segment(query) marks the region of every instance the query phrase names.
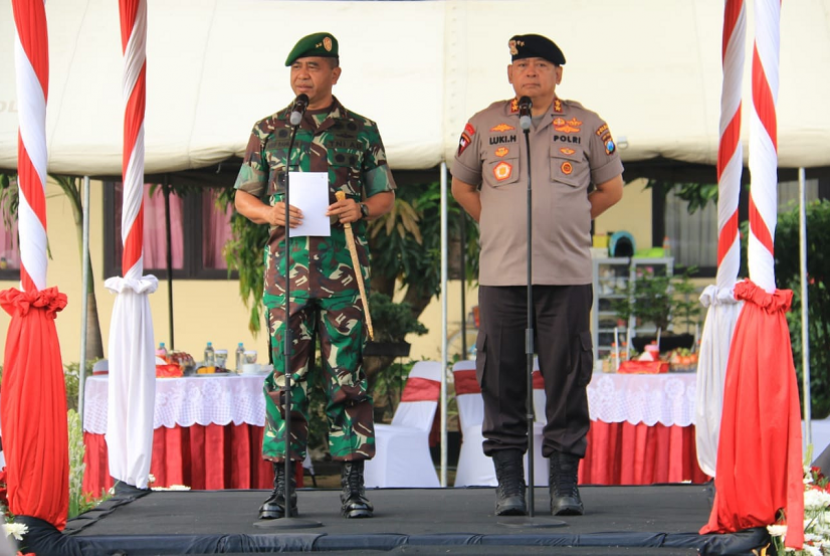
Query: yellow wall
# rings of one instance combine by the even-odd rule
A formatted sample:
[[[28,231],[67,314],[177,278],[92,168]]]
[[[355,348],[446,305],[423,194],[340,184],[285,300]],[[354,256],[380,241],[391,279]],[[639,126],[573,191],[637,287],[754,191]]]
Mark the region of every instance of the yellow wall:
[[[241,340],[246,348],[258,350],[260,362],[267,361],[266,335],[261,333],[256,341],[247,329],[249,311],[245,308],[238,293],[238,283],[233,280],[187,281],[173,281],[175,347],[192,354],[196,360],[200,360],[206,342],[211,340],[216,348],[226,348],[232,353]],[[64,364],[80,361],[82,308],[80,245],[77,239],[71,207],[67,198],[56,185],[49,183],[47,187],[47,229],[52,258],[48,262],[47,285],[56,287],[69,298],[67,307],[55,320]],[[108,334],[115,296],[104,288],[103,261],[103,184],[94,180],[91,186],[90,236],[90,255],[93,267],[95,289],[104,344],[105,357],[108,350]],[[163,341],[169,346],[168,305],[168,284],[163,280],[156,292],[149,297],[154,326],[156,342]],[[11,317],[4,312],[0,312],[0,330],[7,331]],[[0,289],[18,287],[17,282],[0,282]],[[1,348],[5,354],[5,340]]]
[[[651,190],[645,190],[646,179],[639,179],[625,185],[623,197],[619,203],[612,207],[595,221],[595,235],[610,234],[617,231],[627,231],[633,235],[637,250],[648,248],[652,247],[652,205]]]
[[[651,246],[652,235],[651,230],[651,214],[652,206],[650,190],[644,190],[645,180],[637,180],[625,186],[622,200],[595,221],[595,232],[599,234],[622,230],[630,232],[634,237],[638,249]],[[421,320],[429,330],[428,334],[421,336],[410,335],[407,339],[412,345],[411,356],[415,359],[425,358],[432,359],[440,359],[441,341],[441,299],[434,299],[422,314]],[[461,313],[461,285],[459,281],[449,282],[447,295],[448,309],[448,337],[453,338],[456,333],[460,331]],[[467,288],[466,306],[468,313],[477,303],[477,286]]]

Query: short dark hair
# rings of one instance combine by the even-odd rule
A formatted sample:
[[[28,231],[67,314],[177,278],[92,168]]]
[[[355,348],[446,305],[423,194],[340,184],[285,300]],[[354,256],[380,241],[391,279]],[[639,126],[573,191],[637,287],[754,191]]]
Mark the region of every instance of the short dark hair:
[[[327,57],[326,59],[328,60],[331,68],[332,69],[339,67],[339,57]]]

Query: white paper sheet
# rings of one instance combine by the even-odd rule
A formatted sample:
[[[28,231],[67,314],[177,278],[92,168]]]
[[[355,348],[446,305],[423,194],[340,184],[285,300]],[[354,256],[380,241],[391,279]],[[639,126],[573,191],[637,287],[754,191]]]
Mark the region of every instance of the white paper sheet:
[[[289,204],[300,209],[303,214],[303,221],[301,225],[290,229],[290,236],[296,237],[303,236],[331,236],[330,218],[325,214],[329,204],[328,172],[289,172]]]

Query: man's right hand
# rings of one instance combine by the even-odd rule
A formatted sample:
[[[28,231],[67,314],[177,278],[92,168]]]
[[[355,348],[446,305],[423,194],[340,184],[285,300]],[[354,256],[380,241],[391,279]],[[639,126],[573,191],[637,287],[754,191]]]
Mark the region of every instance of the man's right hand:
[[[262,204],[267,208],[266,219],[267,223],[271,225],[281,226],[285,226],[285,203],[279,202],[272,206]],[[303,216],[301,211],[299,208],[289,205],[290,228],[297,228],[302,222]]]
[[[258,224],[267,224],[273,226],[285,226],[285,203],[279,202],[272,206],[264,203],[257,197],[241,190],[237,190],[235,194],[235,207],[239,213]],[[289,205],[290,228],[295,228],[301,224],[303,216],[301,211],[296,207]]]

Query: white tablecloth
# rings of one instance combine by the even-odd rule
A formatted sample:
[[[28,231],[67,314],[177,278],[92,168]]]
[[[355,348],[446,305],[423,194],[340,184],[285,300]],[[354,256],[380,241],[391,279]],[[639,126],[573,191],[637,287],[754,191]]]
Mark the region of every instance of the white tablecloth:
[[[265,374],[259,375],[201,376],[156,380],[154,428],[167,427],[217,424],[223,426],[231,423],[238,425],[243,423],[264,427],[265,413],[265,399],[262,391]],[[93,376],[86,379],[84,397],[84,431],[96,434],[106,434],[107,427],[108,378],[104,376]]]
[[[651,375],[634,374],[595,373],[587,389],[591,419],[611,423],[628,422],[632,424],[644,423],[650,427],[659,422],[666,426],[688,426],[694,423],[696,396],[696,373],[667,373]]]

